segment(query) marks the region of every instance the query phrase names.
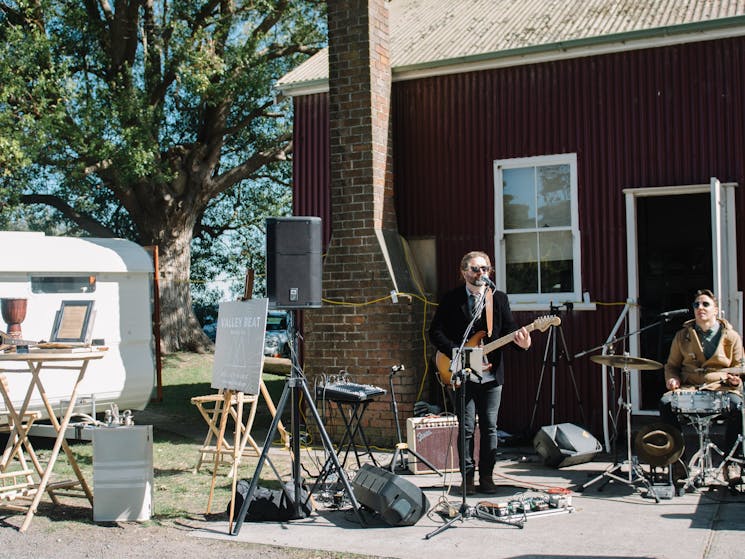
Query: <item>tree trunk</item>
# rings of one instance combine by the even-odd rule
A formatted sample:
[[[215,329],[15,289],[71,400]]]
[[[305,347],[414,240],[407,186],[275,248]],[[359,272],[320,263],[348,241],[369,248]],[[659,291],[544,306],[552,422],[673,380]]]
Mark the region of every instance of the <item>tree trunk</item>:
[[[179,232],[174,231],[159,245],[161,325],[161,350],[165,353],[180,351],[190,351],[203,352],[213,349],[213,343],[204,333],[193,311],[190,288],[190,260],[191,256],[190,243],[192,239],[191,229],[187,229]]]

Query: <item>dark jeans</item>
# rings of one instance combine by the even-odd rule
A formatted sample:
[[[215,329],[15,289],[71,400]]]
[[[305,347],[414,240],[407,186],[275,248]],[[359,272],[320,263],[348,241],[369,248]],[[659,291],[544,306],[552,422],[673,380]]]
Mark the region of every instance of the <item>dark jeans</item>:
[[[725,420],[725,447],[723,450],[725,454],[729,453],[736,443],[738,435],[742,433],[743,425],[743,417],[742,413],[743,403],[743,399],[741,395],[733,392],[724,392],[721,397],[729,401],[728,411],[723,411],[719,416]],[[666,423],[674,426],[678,429],[682,431],[678,412],[672,410],[671,399],[671,392],[667,392],[661,398],[659,404],[659,408],[661,420]],[[737,457],[743,457],[743,445],[740,444],[734,454]]]
[[[496,460],[498,443],[497,426],[497,421],[503,387],[494,381],[483,384],[478,384],[471,382],[465,383],[465,413],[461,415],[461,391],[464,390],[463,385],[453,393],[455,410],[459,420],[463,417],[465,428],[465,440],[461,440],[461,434],[459,425],[458,446],[459,456],[463,456],[465,452],[465,476],[473,476],[476,468],[474,460],[474,435],[477,416],[480,434],[478,470],[481,478],[491,478]]]

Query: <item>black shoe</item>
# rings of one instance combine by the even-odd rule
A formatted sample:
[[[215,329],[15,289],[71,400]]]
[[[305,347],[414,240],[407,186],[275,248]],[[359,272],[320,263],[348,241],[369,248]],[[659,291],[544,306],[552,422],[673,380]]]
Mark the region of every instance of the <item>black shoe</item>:
[[[474,495],[476,492],[476,488],[473,474],[465,477],[465,483],[466,495]],[[461,487],[461,495],[462,493],[462,485]]]
[[[488,494],[490,495],[498,493],[498,487],[493,481],[490,476],[486,478],[480,479],[479,488],[479,492],[483,494]]]

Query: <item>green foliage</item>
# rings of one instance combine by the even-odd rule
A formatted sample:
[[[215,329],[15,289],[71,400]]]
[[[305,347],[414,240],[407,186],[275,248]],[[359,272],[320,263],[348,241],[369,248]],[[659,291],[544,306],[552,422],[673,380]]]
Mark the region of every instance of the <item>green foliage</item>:
[[[225,3],[124,0],[115,3],[69,2],[64,0],[0,1],[0,208],[5,224],[23,225],[23,215],[14,210],[22,194],[42,193],[58,196],[70,210],[52,211],[44,228],[80,233],[90,221],[102,224],[115,234],[145,244],[160,244],[162,260],[168,258],[168,242],[194,235],[196,278],[207,279],[219,270],[233,278],[242,278],[245,268],[263,269],[263,218],[288,213],[290,208],[289,174],[290,102],[274,98],[273,82],[325,44],[325,3],[312,0],[237,0]]]

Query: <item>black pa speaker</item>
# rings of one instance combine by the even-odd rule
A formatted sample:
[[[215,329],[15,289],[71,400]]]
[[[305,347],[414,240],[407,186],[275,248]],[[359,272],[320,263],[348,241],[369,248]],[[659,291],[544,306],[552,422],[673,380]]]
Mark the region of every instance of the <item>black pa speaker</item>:
[[[602,449],[600,443],[587,431],[571,423],[564,423],[542,427],[535,436],[533,440],[533,446],[537,453],[542,456],[546,465],[559,468],[591,461]]]
[[[377,512],[387,524],[394,526],[407,526],[414,525],[426,512],[429,508],[429,502],[421,489],[412,483],[389,471],[369,464],[364,464],[352,481],[352,486],[355,497],[359,503]]]
[[[291,216],[293,217],[271,217],[266,219],[266,250],[267,294],[270,307],[286,309],[316,308],[322,306],[322,262],[321,253],[322,237],[320,217]]]

